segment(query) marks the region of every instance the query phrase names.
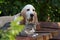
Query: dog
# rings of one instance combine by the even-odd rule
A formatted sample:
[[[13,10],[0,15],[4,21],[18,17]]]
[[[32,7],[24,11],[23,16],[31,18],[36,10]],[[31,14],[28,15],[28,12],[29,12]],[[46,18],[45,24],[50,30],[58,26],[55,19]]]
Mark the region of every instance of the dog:
[[[21,15],[23,16],[24,20],[21,21],[21,24],[25,24],[32,23],[36,25],[36,30],[39,31],[40,30],[40,26],[38,22],[37,12],[35,10],[34,6],[30,4],[28,4],[25,6],[24,7],[21,11]]]
[[[38,29],[36,30],[40,30],[40,27],[37,26],[39,26],[37,14],[34,7],[32,6],[34,5],[28,4],[25,6],[24,7],[21,11],[21,12],[16,15],[21,16],[23,16],[23,20],[21,22],[17,22],[17,24],[25,24],[32,23],[36,25]],[[16,16],[15,16],[14,20],[18,17]]]
[[[34,33],[37,28],[41,28],[39,27],[36,28],[37,25],[38,27],[37,23],[38,25],[38,19],[37,14],[34,7],[32,6],[34,5],[28,4],[25,6],[24,7],[19,14],[21,16],[23,16],[23,20],[19,22],[16,23],[19,24],[24,24],[25,26],[24,30],[21,32],[21,35],[25,35],[23,34],[28,35],[34,34]],[[19,16],[15,16],[15,20],[17,17]],[[35,26],[34,27],[34,25],[35,25]],[[31,30],[30,31],[30,29],[31,29]]]

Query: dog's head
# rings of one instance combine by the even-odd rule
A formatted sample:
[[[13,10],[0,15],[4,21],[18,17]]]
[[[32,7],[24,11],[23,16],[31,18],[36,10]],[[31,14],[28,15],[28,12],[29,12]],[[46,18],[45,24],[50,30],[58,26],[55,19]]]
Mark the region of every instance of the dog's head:
[[[22,10],[21,13],[24,18],[25,18],[26,22],[33,22],[37,21],[37,13],[35,12],[35,8],[31,5],[30,4],[26,5]]]

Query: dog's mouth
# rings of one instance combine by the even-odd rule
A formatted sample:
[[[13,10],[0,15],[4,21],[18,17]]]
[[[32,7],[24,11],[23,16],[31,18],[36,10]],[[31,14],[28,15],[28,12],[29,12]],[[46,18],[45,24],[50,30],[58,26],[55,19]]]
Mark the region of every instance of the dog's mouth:
[[[33,17],[29,18],[31,19],[26,19],[30,22],[34,21],[33,20]]]

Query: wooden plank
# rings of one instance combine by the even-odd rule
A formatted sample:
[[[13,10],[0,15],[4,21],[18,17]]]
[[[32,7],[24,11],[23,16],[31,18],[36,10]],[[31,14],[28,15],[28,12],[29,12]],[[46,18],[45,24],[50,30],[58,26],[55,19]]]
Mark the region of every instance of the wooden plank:
[[[38,36],[36,40],[43,40],[43,36]]]
[[[59,31],[57,36],[55,36],[51,39],[49,40],[60,40],[60,30],[57,31]]]
[[[36,33],[51,33],[51,34],[53,37],[58,35],[58,30],[50,29],[45,28],[41,28],[41,30],[40,31],[36,31]]]
[[[35,40],[31,37],[22,37],[18,36],[17,38],[16,36],[16,40]]]
[[[39,33],[38,37],[37,35],[37,40],[50,40],[48,39],[52,38],[51,34],[49,33]]]
[[[38,33],[39,35],[35,37],[22,37],[20,36],[16,37],[16,40],[47,40],[51,38],[52,38],[51,33]]]
[[[60,22],[40,22],[40,27],[45,28],[51,28],[56,29],[60,29]]]

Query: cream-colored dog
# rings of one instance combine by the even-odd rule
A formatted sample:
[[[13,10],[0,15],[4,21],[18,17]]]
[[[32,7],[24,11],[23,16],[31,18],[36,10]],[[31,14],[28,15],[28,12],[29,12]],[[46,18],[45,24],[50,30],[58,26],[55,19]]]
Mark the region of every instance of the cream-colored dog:
[[[17,22],[19,24],[20,23],[20,24],[25,24],[25,25],[28,25],[27,27],[28,27],[28,29],[27,28],[26,29],[24,29],[24,31],[22,32],[24,34],[25,31],[26,34],[33,34],[35,32],[36,26],[38,22],[37,14],[34,7],[31,5],[29,4],[24,7],[23,9],[21,10],[21,13],[19,13],[20,15],[23,16],[24,20],[21,21],[21,22]],[[33,26],[31,25],[31,27],[28,24],[31,24],[31,23],[34,24]],[[17,18],[17,16],[15,16],[15,20]],[[30,28],[31,28],[31,31]],[[35,26],[34,25],[35,25]],[[26,27],[26,26],[25,26]]]

